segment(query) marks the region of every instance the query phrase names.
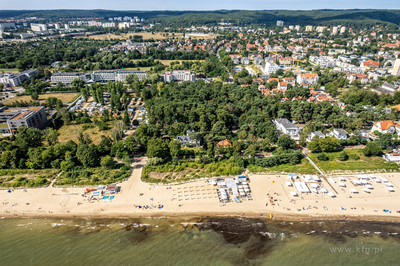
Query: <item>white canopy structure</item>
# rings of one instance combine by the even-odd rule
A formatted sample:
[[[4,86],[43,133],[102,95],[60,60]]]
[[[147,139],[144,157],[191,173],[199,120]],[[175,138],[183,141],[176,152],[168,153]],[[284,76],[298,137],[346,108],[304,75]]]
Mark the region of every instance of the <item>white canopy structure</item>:
[[[293,191],[292,191],[289,193],[293,196],[298,196],[297,192]]]
[[[387,187],[392,187],[394,186],[390,183],[386,183]]]
[[[331,177],[329,177],[329,181],[333,183],[333,184],[337,182]]]
[[[339,183],[338,186],[341,187],[345,187],[347,186],[343,183]]]
[[[328,193],[328,190],[324,188],[321,188],[321,192],[324,193]]]
[[[285,182],[288,187],[292,187],[294,185],[290,182]]]
[[[310,191],[305,182],[295,182],[295,186],[297,190],[301,193],[310,193]]]
[[[369,184],[370,185],[366,185],[367,188],[369,189],[373,189],[373,186]]]
[[[350,189],[351,193],[356,194],[354,193],[358,193],[359,192],[355,189],[352,188]]]
[[[387,190],[390,192],[394,192],[394,191],[393,187],[387,187]]]
[[[366,189],[368,188],[363,188],[362,190],[367,193],[370,193],[370,190]]]
[[[345,182],[346,179],[343,177],[339,177],[339,179],[341,182]]]
[[[329,192],[328,195],[331,197],[336,197],[336,196],[333,192]]]

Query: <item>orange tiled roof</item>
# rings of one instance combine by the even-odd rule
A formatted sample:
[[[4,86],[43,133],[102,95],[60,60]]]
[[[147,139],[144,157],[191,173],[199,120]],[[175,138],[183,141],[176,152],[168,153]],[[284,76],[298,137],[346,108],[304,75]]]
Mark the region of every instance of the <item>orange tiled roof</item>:
[[[225,140],[218,142],[218,146],[231,146],[232,144],[230,140],[225,139]]]
[[[386,121],[379,121],[374,124],[375,125],[379,123],[380,123],[381,129],[386,130],[393,126],[394,126],[396,125],[392,122],[394,121],[389,120],[384,120]]]

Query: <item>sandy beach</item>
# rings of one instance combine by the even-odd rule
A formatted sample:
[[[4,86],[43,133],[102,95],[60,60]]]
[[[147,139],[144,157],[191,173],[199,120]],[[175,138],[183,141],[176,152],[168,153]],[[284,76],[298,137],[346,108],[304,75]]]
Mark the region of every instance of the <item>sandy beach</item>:
[[[373,188],[369,194],[351,183],[355,176],[341,176],[346,179],[344,188],[338,187],[338,177],[332,177],[337,183],[333,184],[323,179],[321,184],[330,191],[336,191],[336,197],[315,194],[294,196],[289,193],[295,189],[286,185],[288,175],[249,175],[250,181],[249,185],[253,196],[253,201],[234,202],[225,204],[219,202],[217,191],[216,187],[202,180],[179,185],[163,186],[145,184],[140,179],[141,171],[145,158],[134,161],[132,175],[127,181],[120,183],[121,190],[112,201],[97,200],[89,202],[87,196],[82,196],[85,188],[55,188],[51,186],[46,188],[18,189],[9,193],[5,190],[0,190],[0,217],[9,218],[43,218],[47,217],[68,218],[78,217],[99,218],[149,217],[206,216],[232,215],[250,217],[262,217],[269,218],[272,213],[273,219],[288,220],[338,220],[343,219],[381,221],[400,221],[400,213],[395,212],[400,209],[400,173],[380,174],[374,175],[388,179],[393,186],[395,192],[389,192],[383,184],[373,184]],[[138,209],[139,205],[155,206],[154,208]],[[351,194],[350,188],[357,189],[357,194]],[[390,209],[392,213],[383,213],[384,208]],[[157,208],[159,204],[163,205],[162,209]],[[75,194],[66,196],[65,192]]]

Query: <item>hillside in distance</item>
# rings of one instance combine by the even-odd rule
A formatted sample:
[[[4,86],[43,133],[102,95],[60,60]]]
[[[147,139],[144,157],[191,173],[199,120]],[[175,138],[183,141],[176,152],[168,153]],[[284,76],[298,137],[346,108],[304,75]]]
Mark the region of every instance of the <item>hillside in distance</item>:
[[[283,20],[286,25],[325,25],[344,24],[352,26],[366,26],[380,24],[400,25],[400,10],[388,10],[359,9],[355,10],[284,10],[264,10],[258,11],[236,10],[196,11],[135,11],[91,10],[0,10],[0,18],[12,18],[37,17],[51,20],[60,19],[64,20],[80,18],[92,19],[96,18],[101,19],[106,19],[110,17],[129,16],[137,16],[153,23],[157,22],[163,24],[171,26],[177,26],[206,25],[211,26],[223,21],[242,26],[247,25],[255,25],[274,26],[277,20]]]

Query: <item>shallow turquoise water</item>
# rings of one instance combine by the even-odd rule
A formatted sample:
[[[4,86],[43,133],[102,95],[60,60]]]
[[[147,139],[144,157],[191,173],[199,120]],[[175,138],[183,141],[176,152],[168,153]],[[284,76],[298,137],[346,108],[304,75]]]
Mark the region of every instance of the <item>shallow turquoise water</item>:
[[[160,219],[144,219],[118,220],[114,219],[92,220],[77,219],[73,220],[47,219],[0,219],[0,265],[210,265],[354,265],[400,265],[400,225],[359,222],[327,222],[295,223],[233,218],[197,218],[175,219],[164,218]]]

